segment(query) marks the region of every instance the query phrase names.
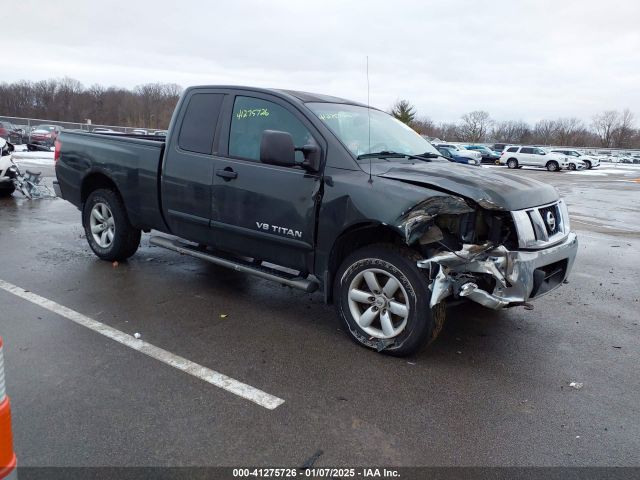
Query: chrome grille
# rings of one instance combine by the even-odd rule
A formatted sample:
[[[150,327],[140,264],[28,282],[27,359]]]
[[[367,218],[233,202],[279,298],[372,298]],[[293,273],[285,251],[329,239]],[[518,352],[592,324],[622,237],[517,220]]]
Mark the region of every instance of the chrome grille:
[[[560,217],[559,210],[557,204],[546,207],[540,208],[539,212],[545,225],[548,235],[551,236],[559,232],[560,224]]]
[[[544,248],[556,243],[566,237],[570,231],[569,217],[567,207],[563,200],[550,204],[511,212],[515,223],[518,236],[519,248]]]

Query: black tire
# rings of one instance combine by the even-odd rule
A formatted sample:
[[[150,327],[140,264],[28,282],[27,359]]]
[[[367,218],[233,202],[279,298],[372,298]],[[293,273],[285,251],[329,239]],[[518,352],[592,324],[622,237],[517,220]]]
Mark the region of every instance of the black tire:
[[[550,172],[555,172],[560,170],[559,164],[555,161],[549,161],[546,165],[547,170]]]
[[[11,195],[15,190],[15,184],[11,181],[7,181],[3,178],[4,181],[0,181],[0,197],[7,197]]]
[[[0,198],[8,197],[12,195],[15,190],[15,187],[11,187],[13,188],[0,188]]]
[[[507,164],[508,168],[513,169],[519,168],[518,167],[518,160],[514,158],[510,158],[509,160],[508,158]]]
[[[572,163],[570,163],[569,166],[569,170],[576,170],[576,165]]]
[[[587,169],[591,169],[592,167],[592,163],[590,161],[586,160],[584,161]]]
[[[415,252],[407,248],[398,247],[390,244],[378,244],[364,247],[350,254],[343,262],[336,274],[334,285],[334,297],[338,314],[354,343],[395,356],[411,355],[435,340],[442,329],[445,318],[445,307],[442,303],[433,308],[429,307],[431,293],[428,287],[429,281],[424,272],[415,263],[422,258]],[[349,296],[351,284],[368,269],[375,269],[382,272],[377,274],[383,280],[388,273],[401,283],[397,294],[399,300],[409,307],[405,326],[395,337],[387,339],[377,338],[364,330],[357,324],[350,307]],[[391,315],[397,323],[393,325],[400,327],[403,321],[399,316]],[[363,284],[362,289],[371,290]],[[372,309],[376,305],[371,301]],[[361,304],[364,310],[367,304]],[[371,326],[375,327],[375,319]]]
[[[89,245],[93,251],[99,258],[109,261],[120,261],[125,260],[133,255],[138,248],[141,236],[141,230],[134,228],[129,221],[123,201],[118,193],[109,189],[97,189],[91,193],[84,204],[82,218],[86,236]],[[101,247],[95,240],[91,231],[90,221],[90,217],[93,207],[100,203],[107,205],[112,214],[115,227],[113,239],[110,245],[106,248]]]

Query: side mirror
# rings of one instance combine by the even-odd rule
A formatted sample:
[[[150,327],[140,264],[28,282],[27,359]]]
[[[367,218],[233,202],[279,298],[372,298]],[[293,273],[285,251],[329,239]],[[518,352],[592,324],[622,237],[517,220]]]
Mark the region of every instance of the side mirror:
[[[263,163],[284,166],[295,166],[295,146],[291,135],[286,132],[271,130],[263,130],[260,146],[260,161]]]
[[[305,160],[302,164],[302,167],[308,171],[317,172],[320,170],[321,156],[321,152],[320,148],[316,145],[308,144],[300,148],[296,148],[297,151],[301,151],[303,153]]]

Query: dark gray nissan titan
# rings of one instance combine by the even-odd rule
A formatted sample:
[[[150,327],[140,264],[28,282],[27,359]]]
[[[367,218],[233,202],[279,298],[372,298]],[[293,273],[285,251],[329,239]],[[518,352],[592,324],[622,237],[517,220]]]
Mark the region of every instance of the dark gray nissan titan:
[[[443,326],[446,303],[464,298],[494,309],[520,305],[561,285],[570,272],[577,250],[577,237],[570,229],[567,208],[553,187],[515,175],[447,162],[426,140],[388,114],[348,100],[309,93],[239,87],[204,87],[187,88],[174,113],[167,138],[63,132],[56,145],[56,193],[82,210],[82,220],[91,249],[103,260],[123,260],[136,253],[142,231],[156,230],[184,239],[153,235],[149,243],[308,291],[322,290],[327,302],[333,301],[353,340],[363,345],[397,355],[410,354],[435,339]]]

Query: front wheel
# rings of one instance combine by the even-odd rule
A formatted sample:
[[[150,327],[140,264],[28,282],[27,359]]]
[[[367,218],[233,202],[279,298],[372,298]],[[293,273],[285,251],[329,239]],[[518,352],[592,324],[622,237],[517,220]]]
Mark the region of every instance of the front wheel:
[[[428,279],[415,263],[422,258],[410,249],[385,244],[365,247],[353,253],[345,259],[338,271],[334,285],[334,296],[338,313],[352,339],[358,344],[396,356],[403,356],[413,354],[425,345],[436,339],[444,324],[445,314],[444,304],[440,304],[433,308],[429,306],[431,293],[428,287]]]
[[[109,189],[98,189],[91,193],[84,204],[83,213],[83,224],[87,240],[94,253],[101,259],[111,261],[127,259],[135,253],[140,243],[141,231],[130,224],[123,202],[118,193]]]
[[[585,159],[585,163],[586,169],[591,169],[592,167],[592,165],[590,161],[586,161]]]
[[[576,170],[576,165],[572,163],[570,163],[569,166],[569,170]]]
[[[558,163],[554,161],[549,161],[546,165],[547,170],[550,172],[555,172],[559,170],[559,168],[560,168]]]

